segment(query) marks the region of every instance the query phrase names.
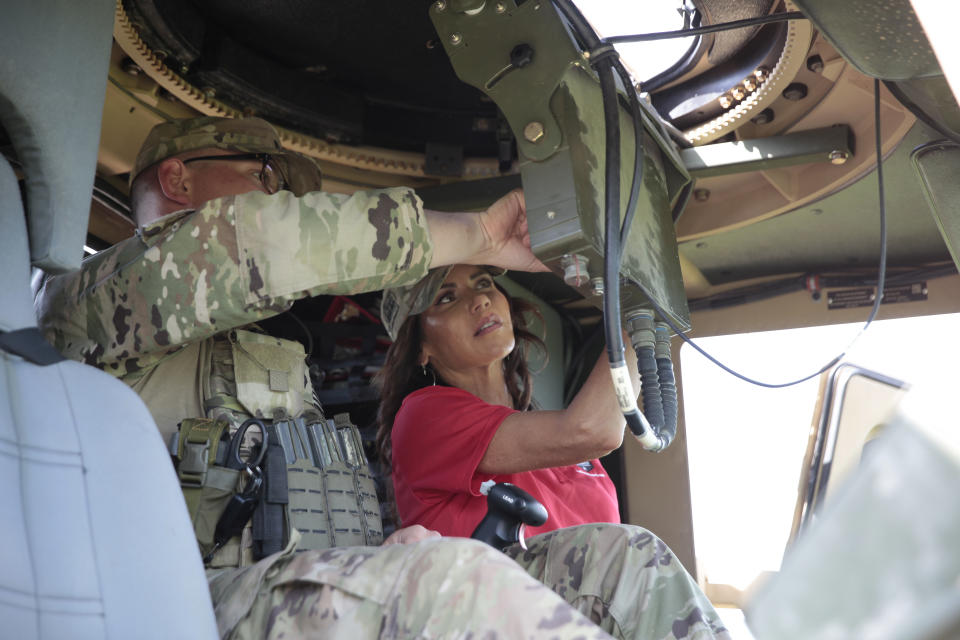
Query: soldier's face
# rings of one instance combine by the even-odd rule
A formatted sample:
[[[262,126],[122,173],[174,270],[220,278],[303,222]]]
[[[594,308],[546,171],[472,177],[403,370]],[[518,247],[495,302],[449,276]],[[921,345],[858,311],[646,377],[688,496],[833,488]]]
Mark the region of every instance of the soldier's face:
[[[515,340],[508,300],[496,287],[490,274],[481,267],[469,265],[457,265],[449,274],[430,307],[420,315],[423,339],[421,351],[421,362],[427,361],[441,373],[465,371],[479,367],[487,367],[499,362],[514,349]]]
[[[184,167],[192,189],[191,196],[192,204],[196,206],[213,199],[257,191],[266,192],[259,176],[264,166],[260,160],[222,160],[211,159],[190,162]],[[212,149],[196,155],[207,156],[225,156],[240,155],[232,152]]]

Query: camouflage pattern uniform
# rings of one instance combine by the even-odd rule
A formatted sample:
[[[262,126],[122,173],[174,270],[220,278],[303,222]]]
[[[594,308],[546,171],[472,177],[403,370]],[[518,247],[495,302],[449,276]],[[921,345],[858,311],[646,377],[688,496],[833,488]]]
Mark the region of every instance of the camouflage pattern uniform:
[[[395,188],[345,196],[314,192],[299,198],[286,191],[272,195],[256,192],[212,200],[197,210],[174,213],[140,229],[137,235],[87,259],[78,272],[48,278],[36,302],[42,331],[61,353],[116,375],[141,393],[166,439],[174,432],[180,419],[205,415],[197,398],[204,341],[229,330],[281,313],[299,298],[323,294],[350,294],[418,280],[426,274],[433,253],[420,201],[409,189]],[[153,399],[154,381],[164,388],[163,398]]]
[[[173,213],[139,230],[136,236],[86,260],[78,272],[48,278],[38,295],[37,309],[44,335],[66,356],[97,366],[130,384],[149,406],[166,440],[180,419],[204,415],[205,350],[217,335],[286,310],[296,299],[321,294],[346,294],[411,284],[426,275],[433,253],[420,200],[409,189],[390,189],[343,196],[312,192],[303,195],[251,193],[212,200],[196,210]],[[383,547],[353,547],[295,553],[296,535],[284,551],[245,568],[212,573],[210,586],[223,638],[300,637],[314,628],[335,637],[468,637],[607,638],[563,599],[621,637],[692,638],[725,637],[709,604],[661,541],[639,528],[609,525],[589,525],[538,536],[529,551],[511,550],[517,564],[487,545],[468,540],[446,539]],[[279,150],[277,140],[261,145],[264,127],[255,120],[250,135],[245,124],[204,118],[170,125],[147,139],[134,173],[182,149],[209,147],[258,152]],[[530,579],[518,563],[542,582]]]
[[[730,639],[711,604],[662,541],[642,528],[627,525],[595,524],[558,530],[529,539],[526,552],[516,544],[503,554],[482,543],[466,539],[448,538],[384,547],[350,547],[293,554],[292,548],[245,570],[226,572],[210,580],[221,637],[240,639],[297,637],[404,638],[629,638],[667,640]]]

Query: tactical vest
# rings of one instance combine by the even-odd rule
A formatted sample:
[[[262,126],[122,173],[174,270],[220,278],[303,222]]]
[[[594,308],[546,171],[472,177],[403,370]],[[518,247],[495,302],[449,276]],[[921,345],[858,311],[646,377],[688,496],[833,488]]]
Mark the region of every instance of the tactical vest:
[[[246,566],[285,547],[294,528],[301,534],[296,550],[322,549],[334,546],[377,545],[384,539],[374,480],[370,474],[359,431],[344,413],[327,420],[314,396],[301,344],[238,328],[213,339],[208,350],[209,374],[202,381],[201,395],[206,416],[182,420],[170,447],[201,551],[209,568]],[[264,483],[251,523],[209,558],[217,524],[231,499],[249,487],[250,475],[228,451],[241,425],[255,417],[266,427],[260,469]],[[238,444],[243,460],[260,450],[251,451],[250,437]]]

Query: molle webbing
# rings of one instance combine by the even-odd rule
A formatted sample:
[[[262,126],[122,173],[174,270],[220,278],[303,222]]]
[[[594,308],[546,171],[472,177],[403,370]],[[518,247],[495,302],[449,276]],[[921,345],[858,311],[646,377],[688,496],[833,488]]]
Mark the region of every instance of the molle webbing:
[[[278,425],[282,442],[294,455],[287,455],[291,521],[302,537],[298,549],[321,549],[336,546],[375,545],[383,541],[383,533],[374,480],[369,470],[359,431],[350,421],[348,414],[338,414],[334,419],[312,424],[296,421]]]

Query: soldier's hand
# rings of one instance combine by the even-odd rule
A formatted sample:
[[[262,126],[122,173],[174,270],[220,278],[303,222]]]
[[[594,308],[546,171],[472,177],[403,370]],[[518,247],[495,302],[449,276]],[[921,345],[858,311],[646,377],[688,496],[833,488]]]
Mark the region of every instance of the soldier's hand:
[[[408,544],[417,542],[428,539],[441,537],[440,533],[436,531],[427,529],[420,525],[415,525],[399,529],[393,532],[382,544],[384,546],[395,544]]]
[[[523,191],[517,189],[500,198],[478,217],[480,230],[484,241],[484,251],[472,258],[468,263],[477,264],[487,264],[513,270],[532,271],[548,271],[547,267],[532,253]]]

